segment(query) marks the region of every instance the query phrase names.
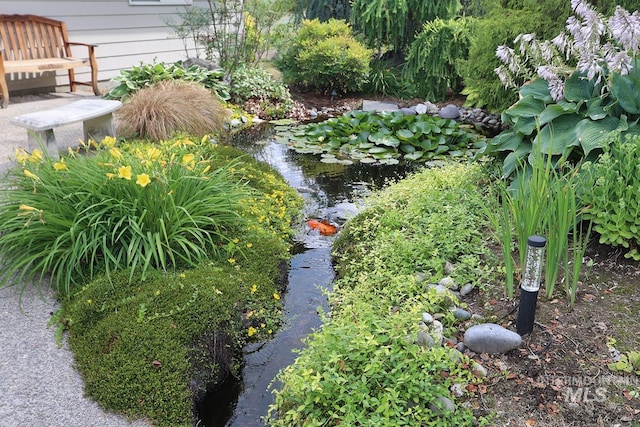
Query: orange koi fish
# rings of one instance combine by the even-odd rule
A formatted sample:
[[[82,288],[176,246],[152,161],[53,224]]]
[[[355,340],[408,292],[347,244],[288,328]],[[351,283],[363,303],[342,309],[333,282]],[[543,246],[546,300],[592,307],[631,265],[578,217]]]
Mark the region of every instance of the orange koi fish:
[[[311,229],[317,229],[321,235],[329,236],[335,234],[337,231],[337,227],[331,224],[326,220],[319,221],[312,219],[308,220],[308,224]]]

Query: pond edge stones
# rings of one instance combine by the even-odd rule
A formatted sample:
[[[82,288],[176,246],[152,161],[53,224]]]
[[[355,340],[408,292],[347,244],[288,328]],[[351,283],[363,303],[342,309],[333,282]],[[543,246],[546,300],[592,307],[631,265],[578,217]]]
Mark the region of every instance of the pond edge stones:
[[[519,347],[522,343],[522,336],[499,325],[491,323],[485,323],[473,326],[466,331],[464,335],[464,343],[467,348],[477,353],[499,354],[504,353]]]

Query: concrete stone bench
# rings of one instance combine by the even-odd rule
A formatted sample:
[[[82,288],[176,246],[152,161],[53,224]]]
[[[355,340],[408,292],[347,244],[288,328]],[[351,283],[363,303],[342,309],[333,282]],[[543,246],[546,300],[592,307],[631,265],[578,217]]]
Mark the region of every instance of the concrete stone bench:
[[[28,129],[28,143],[30,148],[36,147],[40,144],[46,143],[46,148],[50,156],[57,158],[59,155],[54,132],[55,128],[83,121],[84,141],[91,139],[97,141],[101,140],[106,136],[116,136],[112,117],[112,113],[122,107],[121,101],[97,99],[85,99],[67,105],[44,111],[25,114],[13,118],[10,123]]]

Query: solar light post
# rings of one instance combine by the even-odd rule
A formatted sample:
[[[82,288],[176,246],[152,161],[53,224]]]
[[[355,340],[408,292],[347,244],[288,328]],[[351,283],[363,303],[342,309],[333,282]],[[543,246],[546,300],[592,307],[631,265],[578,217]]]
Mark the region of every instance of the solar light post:
[[[544,262],[544,254],[546,243],[546,238],[539,236],[530,236],[528,240],[526,260],[523,276],[521,283],[521,291],[516,328],[519,335],[523,336],[532,332],[535,319],[535,313],[542,274],[542,269]]]

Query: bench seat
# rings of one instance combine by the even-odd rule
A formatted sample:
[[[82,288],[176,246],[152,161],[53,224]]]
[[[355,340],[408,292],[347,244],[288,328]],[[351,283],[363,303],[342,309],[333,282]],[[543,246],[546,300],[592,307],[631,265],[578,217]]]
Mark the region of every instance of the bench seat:
[[[53,157],[58,157],[58,150],[54,130],[56,128],[74,123],[83,122],[84,141],[91,139],[98,141],[107,136],[115,136],[115,130],[112,118],[112,113],[122,107],[122,102],[114,100],[94,99],[87,99],[74,102],[70,104],[44,111],[30,113],[14,117],[10,123],[27,129],[29,148],[45,142],[48,153]]]

